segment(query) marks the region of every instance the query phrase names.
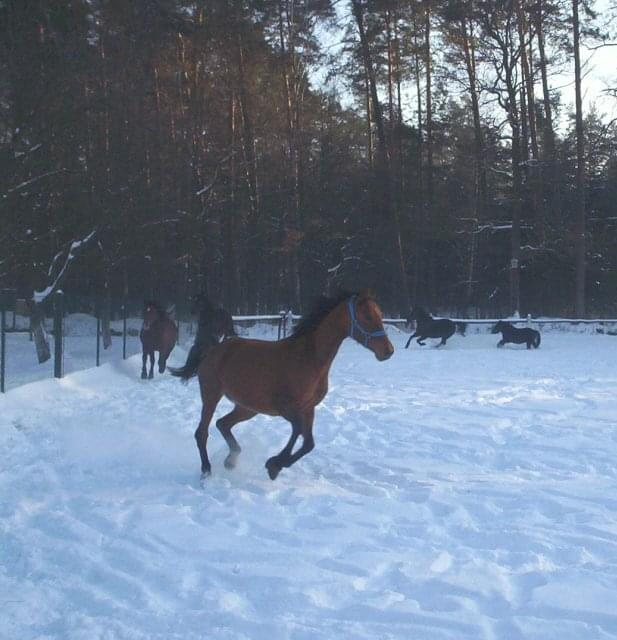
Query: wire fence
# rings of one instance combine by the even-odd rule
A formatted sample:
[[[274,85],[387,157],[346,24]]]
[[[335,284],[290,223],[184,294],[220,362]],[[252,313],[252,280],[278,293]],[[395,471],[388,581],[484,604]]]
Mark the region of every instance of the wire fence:
[[[42,323],[42,338],[48,347],[47,357],[42,359],[30,308],[25,300],[17,298],[13,292],[0,290],[0,392],[34,381],[52,377],[62,378],[65,374],[133,356],[141,352],[140,332],[143,301],[101,299],[94,296],[91,301],[76,300],[57,292],[49,302]],[[287,336],[300,316],[288,310],[274,314],[233,316],[234,324],[241,335],[253,334],[258,326],[260,336],[278,340]],[[617,319],[528,318],[508,318],[513,324],[534,325],[541,329],[561,329],[603,333],[617,336]],[[179,311],[177,307],[169,309],[179,328],[178,343],[185,346],[192,344],[196,325],[187,308]],[[465,324],[468,332],[480,333],[489,330],[499,319],[488,318],[482,319],[452,318],[455,322]],[[384,324],[394,326],[403,331],[412,331],[405,318],[384,318]]]
[[[0,393],[30,382],[53,377],[62,378],[65,374],[128,358],[142,352],[139,334],[142,324],[143,300],[112,300],[95,297],[91,299],[74,298],[61,292],[54,294],[45,304],[37,335],[37,323],[32,314],[32,307],[26,300],[17,298],[13,291],[0,290]],[[288,311],[270,315],[234,316],[234,323],[241,334],[248,335],[256,325],[269,327],[264,338],[280,339],[288,335],[297,316]],[[197,326],[196,319],[191,317],[187,305],[171,305],[168,310],[178,327],[178,344],[185,346],[192,344]]]

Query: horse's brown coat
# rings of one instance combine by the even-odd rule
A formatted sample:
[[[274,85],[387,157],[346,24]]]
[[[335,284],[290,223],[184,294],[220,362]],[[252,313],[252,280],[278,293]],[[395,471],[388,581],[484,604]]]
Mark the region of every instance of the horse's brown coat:
[[[206,448],[209,424],[220,398],[224,395],[236,404],[234,410],[219,420],[217,426],[228,443],[230,451],[224,464],[229,468],[234,467],[240,448],[230,429],[237,423],[249,419],[258,413],[283,417],[292,423],[292,436],[281,452],[267,461],[266,466],[271,479],[275,479],[282,467],[289,467],[314,447],[312,430],[315,406],[322,401],[328,390],[328,375],[333,360],[343,340],[349,335],[351,323],[347,300],[343,300],[330,311],[313,330],[275,342],[240,338],[229,339],[211,349],[200,365],[198,373],[203,405],[200,424],[195,434],[201,458],[203,475],[211,471]],[[381,311],[367,291],[355,296],[356,317],[360,325],[368,331],[383,329]],[[367,346],[380,361],[390,357],[394,350],[387,336],[370,338]],[[291,453],[299,435],[303,436],[303,443],[296,452]],[[358,342],[362,338],[354,333],[354,337]]]
[[[178,328],[158,303],[151,301],[144,304],[144,322],[140,334],[142,345],[142,379],[153,378],[154,358],[154,352],[159,350],[159,372],[164,373],[167,360],[176,343],[178,335]],[[150,370],[148,375],[146,371],[146,363],[148,355],[150,359]]]

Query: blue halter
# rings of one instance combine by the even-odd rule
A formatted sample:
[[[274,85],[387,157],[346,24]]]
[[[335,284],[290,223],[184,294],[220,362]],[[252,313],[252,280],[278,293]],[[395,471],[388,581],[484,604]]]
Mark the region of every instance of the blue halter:
[[[361,326],[356,318],[355,309],[355,301],[356,295],[349,297],[348,304],[348,308],[351,321],[350,328],[349,337],[353,338],[354,332],[356,330],[361,333],[364,338],[363,346],[367,348],[370,338],[386,336],[386,333],[384,329],[372,331],[368,331]]]

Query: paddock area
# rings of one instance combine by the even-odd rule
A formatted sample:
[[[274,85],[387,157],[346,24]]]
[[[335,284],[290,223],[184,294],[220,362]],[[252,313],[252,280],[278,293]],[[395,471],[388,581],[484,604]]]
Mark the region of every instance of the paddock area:
[[[540,349],[527,351],[524,345],[495,348],[499,337],[488,334],[454,335],[443,348],[404,346],[409,334],[386,328],[397,352],[386,363],[348,339],[333,364],[329,393],[315,414],[315,450],[271,482],[263,466],[267,458],[279,451],[289,436],[289,423],[262,415],[233,429],[243,450],[234,472],[222,467],[228,447],[214,427],[208,442],[213,475],[201,485],[199,457],[193,436],[201,406],[197,381],[184,385],[166,373],[146,382],[140,379],[141,356],[107,362],[103,366],[17,387],[0,398],[0,637],[33,640],[38,638],[132,640],[313,640],[352,639],[477,640],[569,640],[617,638],[617,336],[544,331]],[[183,364],[187,351],[177,346],[168,363]],[[222,401],[214,418],[229,411],[230,403]]]

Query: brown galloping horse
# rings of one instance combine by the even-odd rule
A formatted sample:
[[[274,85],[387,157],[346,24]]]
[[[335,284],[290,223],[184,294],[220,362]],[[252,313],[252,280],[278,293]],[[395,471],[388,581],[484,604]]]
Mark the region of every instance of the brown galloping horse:
[[[164,373],[167,360],[175,345],[178,335],[178,330],[176,324],[168,316],[160,304],[154,301],[146,301],[144,308],[144,319],[140,335],[143,353],[141,379],[153,378],[154,358],[154,352],[159,350],[159,372]],[[149,374],[145,371],[148,354],[150,358],[150,369]]]
[[[201,419],[195,435],[201,459],[202,477],[209,475],[211,467],[207,452],[207,444],[209,424],[219,400],[224,395],[235,404],[234,409],[215,423],[231,449],[224,463],[228,469],[234,468],[241,449],[231,431],[235,424],[248,420],[258,413],[283,417],[291,423],[292,429],[291,437],[279,454],[269,458],[265,465],[270,478],[274,480],[283,467],[289,467],[314,448],[314,441],[312,432],[315,406],[320,403],[327,393],[329,370],[343,340],[347,337],[351,337],[374,353],[378,360],[387,360],[393,353],[394,349],[383,328],[381,310],[367,290],[357,294],[346,293],[335,298],[321,298],[311,313],[302,319],[290,337],[277,341],[231,338],[212,347],[198,365],[175,370],[171,373],[187,380],[198,372],[202,401]],[[293,452],[294,445],[301,434],[304,441],[297,451]]]

